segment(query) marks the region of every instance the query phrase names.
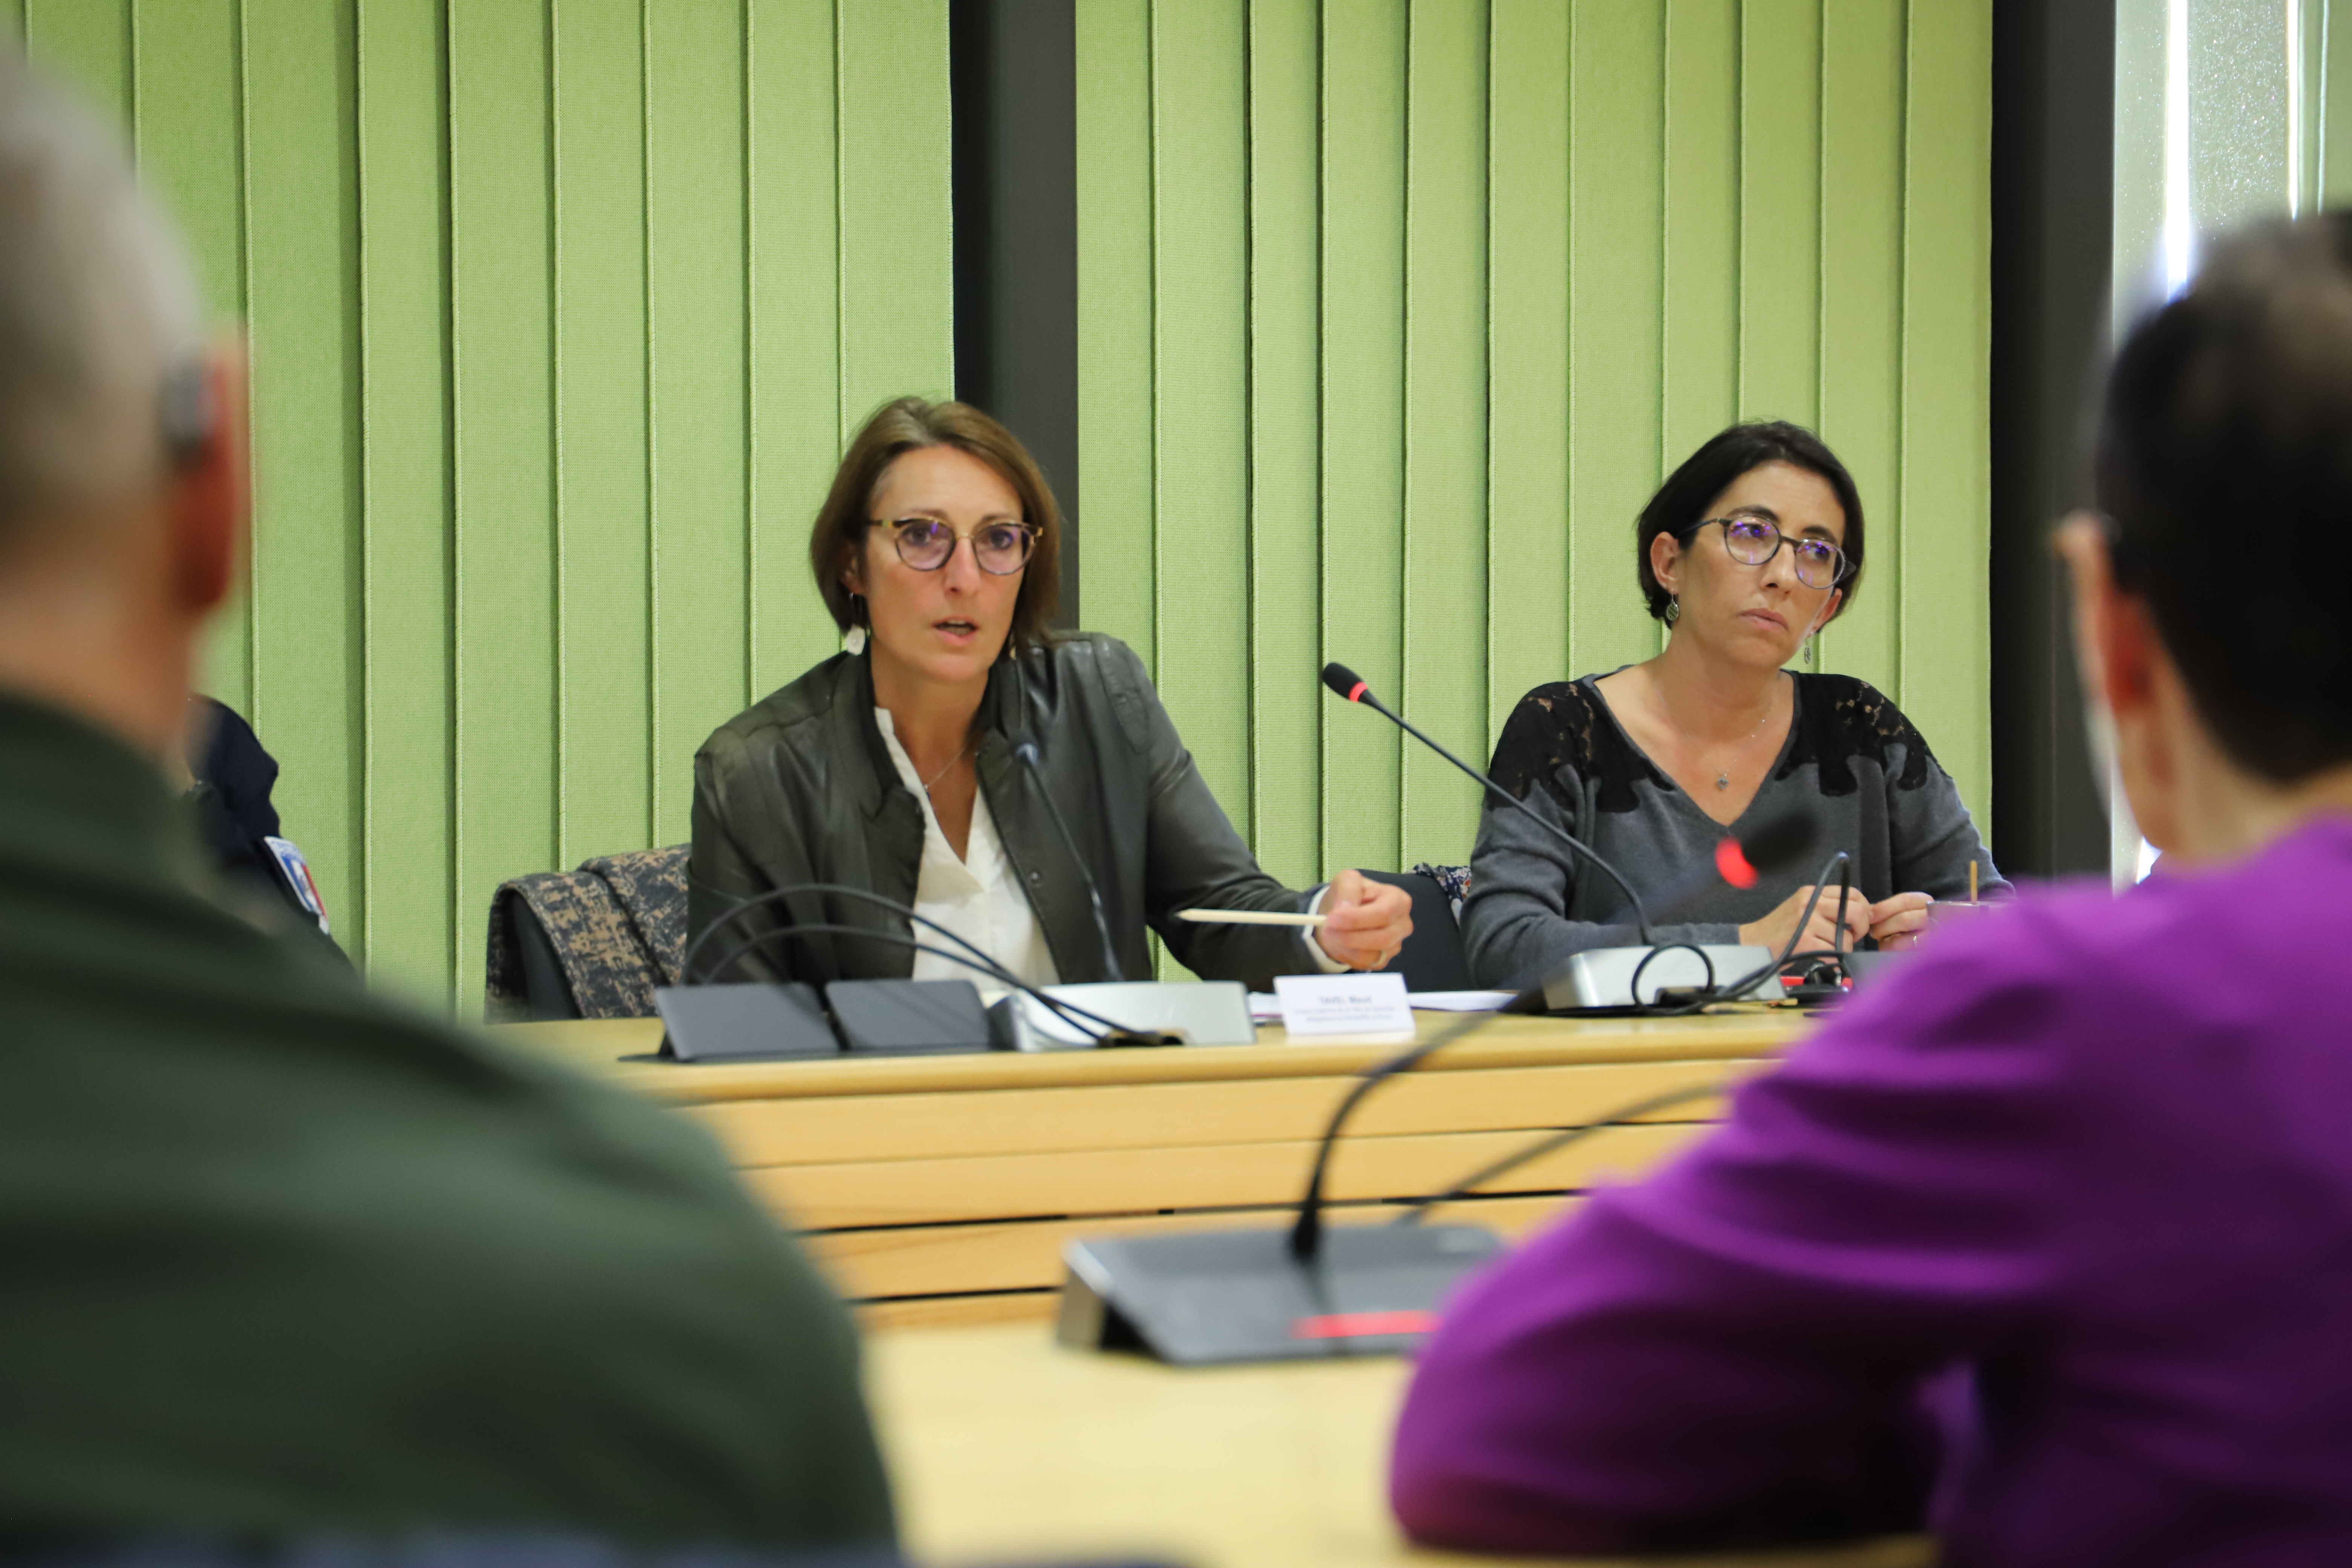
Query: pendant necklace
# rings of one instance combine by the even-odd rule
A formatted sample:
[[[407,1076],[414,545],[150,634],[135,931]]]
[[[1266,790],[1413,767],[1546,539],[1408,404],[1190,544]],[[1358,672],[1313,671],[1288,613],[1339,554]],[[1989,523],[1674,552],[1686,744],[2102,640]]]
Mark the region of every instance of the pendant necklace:
[[[971,742],[969,738],[946,765],[922,785],[927,797],[934,786],[961,761],[966,752],[970,750]]]
[[[1772,716],[1775,704],[1768,702],[1766,714],[1753,731],[1737,745],[1743,748],[1761,733]],[[1727,791],[1730,781],[1727,770],[1719,767],[1715,783],[1718,791]]]

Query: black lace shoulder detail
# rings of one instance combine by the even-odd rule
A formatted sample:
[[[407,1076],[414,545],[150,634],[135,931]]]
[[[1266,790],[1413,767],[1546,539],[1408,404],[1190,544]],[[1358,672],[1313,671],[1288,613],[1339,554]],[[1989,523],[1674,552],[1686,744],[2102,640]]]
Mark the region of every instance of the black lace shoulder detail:
[[[1496,782],[1521,800],[1536,784],[1542,784],[1573,812],[1579,803],[1567,798],[1558,781],[1559,771],[1567,766],[1598,784],[1597,805],[1601,811],[1627,814],[1639,808],[1633,784],[1644,780],[1664,790],[1674,786],[1630,744],[1599,698],[1580,682],[1562,682],[1538,687],[1523,697],[1507,721],[1496,750],[1492,771]]]
[[[1798,673],[1801,708],[1797,734],[1775,776],[1785,781],[1808,762],[1819,764],[1822,793],[1833,797],[1855,794],[1859,785],[1851,763],[1859,755],[1887,768],[1889,749],[1899,744],[1904,752],[1900,773],[1892,779],[1896,788],[1915,791],[1927,781],[1935,761],[1922,734],[1885,695],[1857,678],[1839,675]]]

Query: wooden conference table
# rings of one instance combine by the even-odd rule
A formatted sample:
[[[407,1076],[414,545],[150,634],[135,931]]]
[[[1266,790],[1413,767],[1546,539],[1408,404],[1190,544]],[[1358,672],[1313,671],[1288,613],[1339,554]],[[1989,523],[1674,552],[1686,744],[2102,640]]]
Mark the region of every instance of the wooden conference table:
[[[880,1334],[868,1339],[869,1384],[891,1467],[907,1545],[916,1561],[948,1564],[1144,1553],[1194,1568],[1364,1568],[1486,1562],[1412,1550],[1401,1540],[1384,1500],[1388,1441],[1409,1367],[1399,1359],[1219,1369],[1172,1369],[1134,1357],[1058,1350],[1042,1323]],[[1674,1560],[1735,1568],[1928,1568],[1934,1549],[1925,1539],[1905,1537],[1840,1550]]]
[[[1382,1491],[1389,1434],[1409,1368],[1399,1359],[1197,1370],[1055,1347],[1047,1326],[1063,1242],[1075,1234],[1275,1222],[1297,1195],[1320,1129],[1360,1070],[1399,1047],[1395,1041],[1295,1044],[1265,1028],[1256,1047],[689,1067],[635,1059],[658,1047],[659,1024],[647,1020],[508,1026],[496,1031],[677,1108],[718,1134],[750,1183],[807,1239],[872,1326],[926,1329],[868,1338],[869,1379],[911,1552],[940,1563],[1143,1552],[1197,1568],[1346,1568],[1469,1561],[1412,1551],[1397,1536]],[[1498,1019],[1366,1102],[1330,1173],[1341,1217],[1373,1217],[1385,1203],[1440,1189],[1550,1128],[1573,1124],[1669,1089],[1736,1078],[1770,1058],[1803,1027],[1790,1014],[1752,1011],[1675,1021]],[[1716,1104],[1699,1100],[1651,1121],[1597,1133],[1448,1212],[1515,1234],[1540,1222],[1597,1176],[1636,1173],[1700,1132]],[[1927,1542],[1905,1539],[1840,1552],[1706,1559],[1715,1564],[1908,1568],[1933,1561]],[[1421,1015],[1423,1037],[1448,1019]]]
[[[806,1241],[871,1327],[982,1323],[1049,1316],[1066,1241],[1079,1235],[1273,1223],[1301,1191],[1321,1128],[1360,1071],[1399,1047],[1394,1040],[1288,1043],[1280,1028],[1261,1028],[1257,1046],[688,1066],[649,1059],[662,1039],[657,1019],[509,1026],[496,1031],[677,1109],[716,1133],[751,1187]],[[1791,1013],[1760,1008],[1678,1020],[1498,1018],[1367,1100],[1335,1156],[1328,1179],[1338,1221],[1376,1218],[1401,1200],[1440,1191],[1549,1130],[1591,1121],[1668,1089],[1733,1079],[1776,1053],[1803,1026]],[[1579,1141],[1430,1218],[1463,1218],[1517,1236],[1597,1178],[1639,1173],[1695,1136],[1719,1110],[1707,1099]],[[1451,1016],[1418,1014],[1424,1037]]]

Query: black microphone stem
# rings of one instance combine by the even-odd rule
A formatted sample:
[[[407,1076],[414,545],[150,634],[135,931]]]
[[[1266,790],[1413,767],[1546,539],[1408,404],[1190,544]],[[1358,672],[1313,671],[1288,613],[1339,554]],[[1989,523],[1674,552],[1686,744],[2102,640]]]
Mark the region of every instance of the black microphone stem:
[[[1837,921],[1833,948],[1839,961],[1843,963],[1845,953],[1847,925],[1848,901],[1852,887],[1853,868],[1850,859],[1842,865],[1840,892],[1836,914]]]
[[[1391,710],[1365,689],[1351,700],[1380,712],[1478,784],[1495,798],[1516,808],[1547,832],[1562,840],[1607,874],[1624,893],[1633,911],[1641,944],[1653,947],[1655,942],[1641,897],[1612,864],[1560,827],[1538,816],[1530,806]]]
[[[1123,971],[1117,955],[1098,888],[1062,816],[1043,775],[1038,749],[1034,742],[1024,740],[1014,748],[1014,755],[1024,763],[1064,846],[1079,870],[1091,907],[1108,977],[1112,983],[1124,982]]]
[[[1341,1131],[1361,1100],[1381,1083],[1418,1065],[1439,1050],[1489,1022],[1499,1014],[1540,1009],[1542,993],[1539,987],[1521,994],[1496,1012],[1466,1015],[1432,1037],[1386,1059],[1359,1078],[1326,1126],[1286,1247],[1292,1257],[1302,1265],[1312,1263],[1319,1253],[1325,1228],[1322,1224],[1323,1193],[1328,1162]]]

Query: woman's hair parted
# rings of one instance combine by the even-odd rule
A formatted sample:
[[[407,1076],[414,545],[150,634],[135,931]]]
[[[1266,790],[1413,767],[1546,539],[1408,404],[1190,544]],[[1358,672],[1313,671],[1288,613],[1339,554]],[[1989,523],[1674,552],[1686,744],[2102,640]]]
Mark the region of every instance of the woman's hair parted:
[[[1017,595],[1007,646],[1007,654],[1016,656],[1051,641],[1050,623],[1058,607],[1060,522],[1057,506],[1040,469],[1015,436],[989,415],[965,403],[908,396],[887,403],[875,412],[850,444],[812,529],[808,556],[817,588],[840,630],[861,623],[854,595],[841,579],[850,563],[861,557],[869,530],[879,521],[869,514],[874,493],[890,465],[908,452],[939,446],[957,449],[987,466],[1011,486],[1022,505],[1023,520],[1040,531]]]
[[[1847,563],[1837,615],[1852,605],[1864,561],[1864,516],[1855,484],[1844,466],[1820,437],[1805,427],[1783,421],[1735,424],[1706,441],[1673,472],[1640,513],[1637,527],[1637,576],[1651,616],[1664,620],[1670,596],[1657,582],[1652,563],[1652,541],[1662,533],[1675,537],[1691,525],[1711,519],[1707,508],[1741,476],[1766,464],[1779,460],[1815,474],[1830,485],[1843,511],[1845,527],[1841,546]]]

